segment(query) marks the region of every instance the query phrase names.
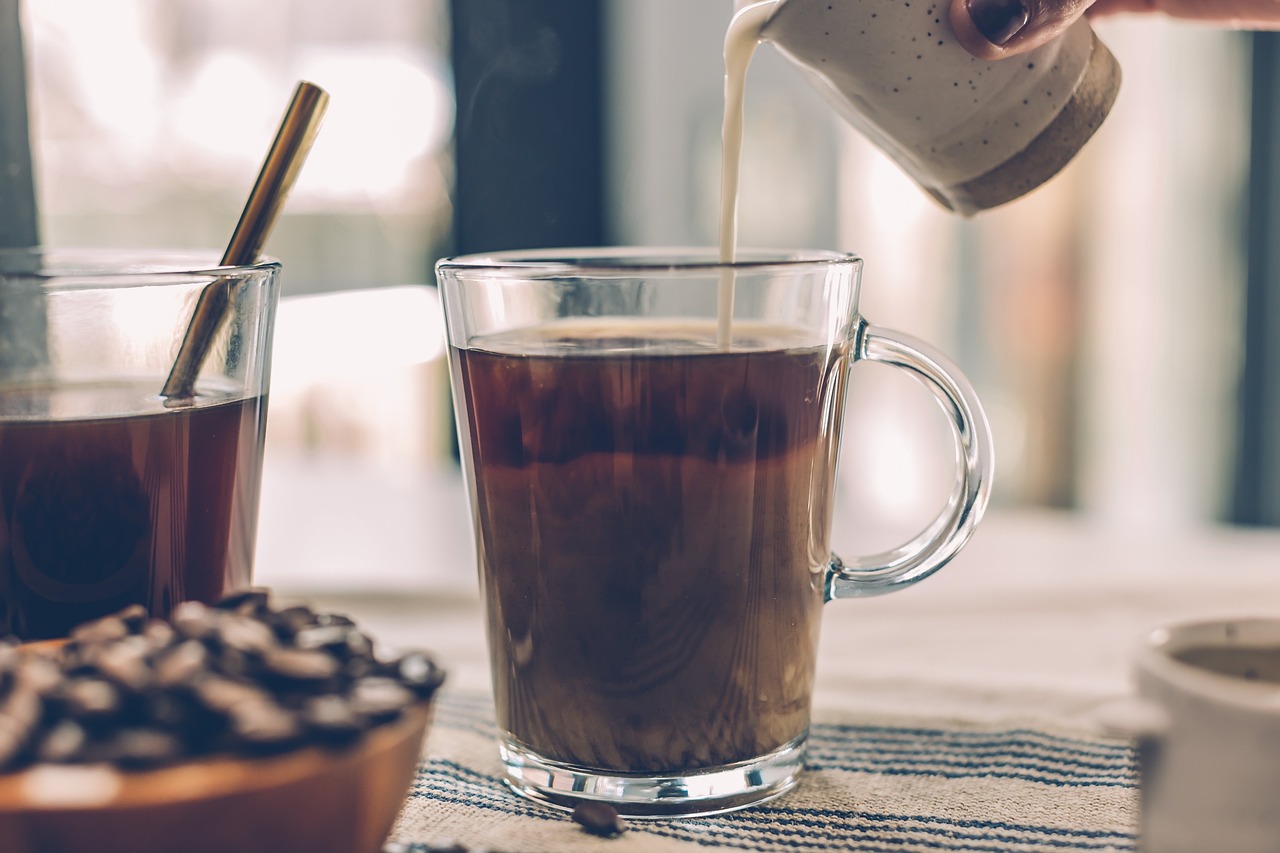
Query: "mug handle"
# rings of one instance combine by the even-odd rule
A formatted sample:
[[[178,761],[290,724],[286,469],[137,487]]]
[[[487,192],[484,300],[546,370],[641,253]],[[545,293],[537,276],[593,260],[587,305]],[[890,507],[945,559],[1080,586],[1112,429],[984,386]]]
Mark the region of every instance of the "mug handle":
[[[921,380],[935,395],[953,429],[957,453],[957,479],[948,501],[938,517],[918,536],[897,549],[844,561],[834,554],[825,577],[824,600],[876,596],[907,587],[932,574],[952,559],[972,534],[985,509],[994,469],[994,454],[990,430],[984,411],[971,384],[951,361],[930,346],[907,335],[868,324],[859,317],[853,340],[853,361],[867,360],[905,369]]]

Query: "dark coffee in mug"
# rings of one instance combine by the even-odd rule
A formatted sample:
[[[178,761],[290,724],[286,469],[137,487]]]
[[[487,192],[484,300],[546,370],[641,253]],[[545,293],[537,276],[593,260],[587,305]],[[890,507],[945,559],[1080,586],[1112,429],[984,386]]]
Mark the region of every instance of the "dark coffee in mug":
[[[829,561],[829,517],[843,389],[829,394],[826,383],[843,383],[843,354],[784,328],[736,326],[731,350],[718,349],[714,323],[577,320],[481,338],[454,354],[455,386],[463,389],[474,479],[472,499],[500,728],[544,758],[621,773],[685,772],[759,757],[802,737],[807,732],[824,576]]]
[[[192,406],[167,409],[158,393],[163,377],[137,382],[0,388],[0,636],[12,633],[25,640],[59,637],[83,621],[141,602],[156,616],[167,617],[171,606],[188,598],[212,602],[227,592],[249,585],[256,528],[266,402],[263,396],[235,399],[236,395],[203,388]]]

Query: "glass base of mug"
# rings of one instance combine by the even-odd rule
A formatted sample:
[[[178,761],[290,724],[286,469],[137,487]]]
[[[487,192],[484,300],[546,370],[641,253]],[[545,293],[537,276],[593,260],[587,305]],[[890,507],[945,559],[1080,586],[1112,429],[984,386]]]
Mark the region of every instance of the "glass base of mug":
[[[678,775],[611,774],[599,770],[546,759],[510,736],[499,736],[499,749],[506,771],[504,782],[518,794],[553,807],[570,810],[583,801],[600,801],[612,805],[620,814],[636,818],[710,815],[743,809],[776,797],[793,787],[802,772],[807,743],[807,732],[766,755],[728,765],[701,769]]]

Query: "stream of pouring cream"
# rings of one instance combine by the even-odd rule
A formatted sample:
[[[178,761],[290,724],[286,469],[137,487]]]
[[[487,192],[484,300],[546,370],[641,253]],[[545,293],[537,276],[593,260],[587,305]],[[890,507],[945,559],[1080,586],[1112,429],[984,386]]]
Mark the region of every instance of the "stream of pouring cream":
[[[737,213],[742,151],[744,90],[748,67],[761,38],[761,31],[782,0],[766,0],[741,8],[732,18],[725,36],[724,47],[725,72],[722,135],[722,166],[719,234],[719,258],[724,267],[720,274],[717,304],[717,343],[722,350],[730,346],[736,271],[730,266],[736,259],[738,217]]]

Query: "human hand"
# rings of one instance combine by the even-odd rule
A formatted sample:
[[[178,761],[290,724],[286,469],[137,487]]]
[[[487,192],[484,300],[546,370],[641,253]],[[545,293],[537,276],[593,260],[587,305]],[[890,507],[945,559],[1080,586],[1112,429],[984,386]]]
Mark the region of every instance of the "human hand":
[[[1163,13],[1168,16],[1210,22],[1229,27],[1255,29],[1280,29],[1280,0],[950,0],[950,22],[957,39],[971,54],[983,59],[997,59],[1025,52],[1053,39],[1083,15],[1093,17],[1125,12]]]

